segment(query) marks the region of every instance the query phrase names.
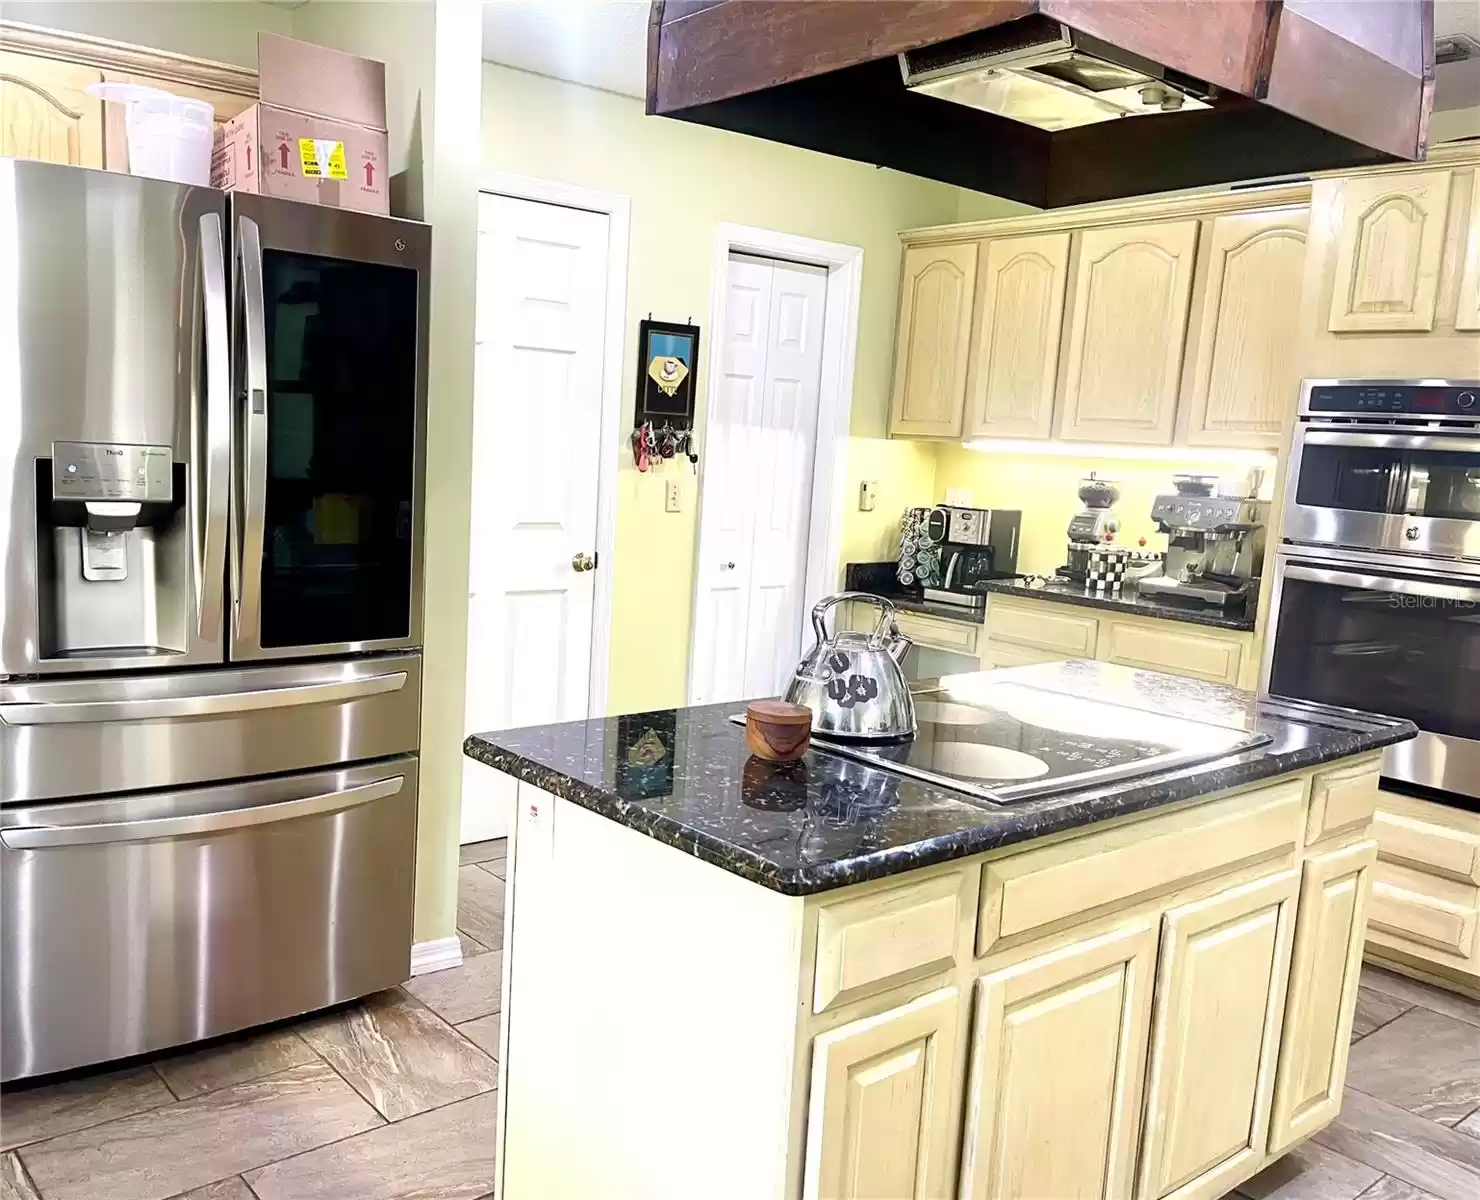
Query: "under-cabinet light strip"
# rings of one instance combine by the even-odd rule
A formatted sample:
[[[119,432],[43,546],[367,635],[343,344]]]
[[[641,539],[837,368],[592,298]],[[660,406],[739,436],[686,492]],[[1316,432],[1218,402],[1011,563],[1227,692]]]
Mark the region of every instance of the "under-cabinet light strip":
[[[1268,472],[1276,466],[1276,456],[1271,452],[1254,448],[1163,446],[1141,446],[1072,442],[999,439],[979,439],[961,443],[965,449],[984,454],[1154,461],[1166,461],[1190,464],[1197,463],[1229,463],[1264,467]]]

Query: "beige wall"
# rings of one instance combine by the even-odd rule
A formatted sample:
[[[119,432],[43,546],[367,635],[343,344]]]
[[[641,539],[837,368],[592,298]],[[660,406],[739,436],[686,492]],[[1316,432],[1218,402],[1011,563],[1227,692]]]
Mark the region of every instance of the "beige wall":
[[[256,36],[259,31],[293,35],[295,11],[250,0],[4,0],[0,5],[1,18],[256,68]]]
[[[637,322],[647,315],[707,324],[716,226],[733,222],[864,247],[865,256],[851,427],[850,478],[882,478],[887,494],[873,514],[850,513],[845,537],[850,548],[875,545],[884,526],[897,524],[899,500],[934,469],[931,454],[915,446],[882,442],[892,366],[901,228],[957,219],[958,189],[898,173],[667,119],[645,117],[639,101],[493,65],[484,65],[483,159],[485,167],[626,194],[633,199],[625,363],[635,360]],[[683,487],[683,512],[664,512],[663,476],[637,474],[625,452],[617,484],[617,526],[613,589],[610,709],[629,712],[684,702],[696,533],[696,480],[685,466],[665,468]],[[623,396],[623,419],[629,434],[633,398],[628,385]],[[701,362],[700,405],[711,382]]]

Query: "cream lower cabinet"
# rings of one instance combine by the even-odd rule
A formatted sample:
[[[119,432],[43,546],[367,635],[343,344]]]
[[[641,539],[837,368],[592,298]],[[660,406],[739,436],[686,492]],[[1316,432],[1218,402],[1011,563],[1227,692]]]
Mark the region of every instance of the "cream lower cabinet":
[[[984,668],[1014,666],[1034,662],[1088,658],[1238,686],[1252,686],[1256,662],[1254,634],[1159,618],[1141,618],[1053,601],[993,596],[989,600],[985,621],[985,637],[976,644]]]
[[[822,1034],[814,1040],[804,1200],[845,1197],[884,1200],[944,1200],[953,1190],[956,1108],[958,991],[946,987],[903,1006]]]
[[[1138,1193],[1141,1200],[1222,1196],[1265,1156],[1295,922],[1300,872],[1288,870],[1172,910],[1164,917]]]
[[[1303,867],[1299,913],[1269,1144],[1270,1153],[1281,1153],[1334,1118],[1340,1107],[1360,975],[1363,935],[1376,843],[1369,839],[1309,857]]]
[[[1134,1167],[1156,951],[1156,925],[1147,919],[1098,937],[1089,937],[986,975],[977,984],[961,1194],[965,1199],[1128,1196]]]
[[[1366,948],[1367,956],[1395,969],[1434,979],[1480,997],[1480,814],[1399,794],[1380,793],[1373,832],[1378,844],[1378,863],[1375,869]]]

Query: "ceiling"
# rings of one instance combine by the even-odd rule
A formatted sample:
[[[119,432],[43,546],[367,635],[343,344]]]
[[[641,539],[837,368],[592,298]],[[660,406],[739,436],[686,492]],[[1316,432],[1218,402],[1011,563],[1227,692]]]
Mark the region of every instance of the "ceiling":
[[[483,7],[483,60],[488,61],[639,98],[645,95],[647,21],[649,12],[648,0],[489,0]]]
[[[649,4],[646,0],[489,0],[483,6],[483,60],[638,98],[645,96],[646,38]],[[1480,53],[1478,49],[1470,60],[1438,68],[1435,108],[1447,110],[1480,106]],[[1435,36],[1466,32],[1480,42],[1480,5],[1473,0],[1435,0]]]

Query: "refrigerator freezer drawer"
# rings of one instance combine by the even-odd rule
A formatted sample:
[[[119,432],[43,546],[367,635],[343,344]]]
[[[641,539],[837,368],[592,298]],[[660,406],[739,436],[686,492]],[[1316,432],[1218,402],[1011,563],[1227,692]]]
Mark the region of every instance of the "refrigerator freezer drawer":
[[[338,1003],[399,983],[410,976],[418,759],[405,756],[371,764],[212,787],[10,808],[0,813],[0,1080],[43,1074],[194,1041]]]
[[[0,804],[14,804],[171,787],[332,766],[341,763],[415,752],[418,748],[421,661],[419,653],[305,664],[0,684]]]

